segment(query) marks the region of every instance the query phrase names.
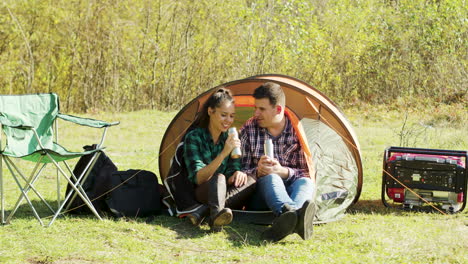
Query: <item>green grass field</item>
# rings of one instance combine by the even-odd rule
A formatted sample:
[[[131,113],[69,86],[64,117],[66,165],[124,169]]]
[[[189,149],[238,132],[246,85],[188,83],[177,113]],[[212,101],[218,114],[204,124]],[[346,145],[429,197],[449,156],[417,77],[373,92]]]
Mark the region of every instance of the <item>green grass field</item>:
[[[304,242],[298,235],[292,235],[278,243],[266,243],[259,238],[264,226],[235,222],[219,233],[210,233],[208,227],[195,228],[186,221],[167,216],[159,216],[147,223],[145,218],[137,219],[115,220],[110,218],[100,221],[93,217],[63,216],[48,228],[41,227],[26,204],[22,206],[10,225],[0,226],[0,263],[259,263],[468,263],[468,209],[461,213],[453,215],[413,212],[385,208],[380,201],[382,155],[385,147],[406,144],[415,147],[468,150],[468,113],[465,105],[452,105],[423,110],[402,110],[397,107],[387,108],[383,106],[379,108],[363,107],[345,111],[358,136],[361,147],[364,172],[364,183],[359,201],[349,209],[348,213],[341,221],[315,226],[313,239]],[[119,126],[110,128],[106,142],[107,153],[121,170],[134,169],[150,170],[158,174],[158,159],[159,145],[167,126],[176,113],[144,110],[130,113],[104,113],[80,115],[87,117],[122,122]],[[72,150],[79,150],[83,144],[91,144],[97,142],[100,130],[91,130],[61,122],[60,142]],[[54,170],[47,170],[36,185],[50,202],[54,199]],[[4,166],[6,202],[7,210],[11,210],[19,194],[12,178]],[[20,162],[21,168],[28,168],[25,163]],[[40,210],[44,216],[49,215],[47,211]]]

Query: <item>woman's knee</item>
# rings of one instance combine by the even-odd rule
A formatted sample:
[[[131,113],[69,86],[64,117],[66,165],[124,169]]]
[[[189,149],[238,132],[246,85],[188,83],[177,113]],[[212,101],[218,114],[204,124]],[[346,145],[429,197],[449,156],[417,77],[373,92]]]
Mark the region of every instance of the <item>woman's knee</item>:
[[[247,179],[246,184],[250,186],[251,185],[255,185],[257,180],[253,177],[249,176],[247,176]]]
[[[219,184],[222,183],[226,183],[226,176],[223,174],[219,173],[215,173],[210,179],[209,181],[211,182],[215,182]]]

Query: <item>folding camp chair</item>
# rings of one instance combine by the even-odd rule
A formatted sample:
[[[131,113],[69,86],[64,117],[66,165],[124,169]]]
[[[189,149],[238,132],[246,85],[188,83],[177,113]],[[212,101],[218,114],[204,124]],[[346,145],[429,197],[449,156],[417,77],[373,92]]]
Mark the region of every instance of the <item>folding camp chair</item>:
[[[9,223],[11,219],[24,199],[28,202],[34,215],[43,226],[44,224],[36,209],[28,195],[32,190],[47,207],[51,211],[53,216],[47,226],[51,225],[64,208],[67,201],[73,195],[77,194],[100,220],[101,218],[81,186],[99,155],[103,149],[103,145],[108,127],[119,124],[119,122],[110,123],[102,121],[66,115],[59,112],[59,100],[57,95],[53,93],[46,94],[10,95],[0,95],[0,126],[6,137],[6,144],[3,150],[1,144],[1,131],[0,135],[0,172],[1,218],[2,224]],[[100,142],[95,150],[80,152],[70,152],[57,143],[57,118],[72,122],[81,125],[97,128],[104,128]],[[53,208],[44,198],[34,186],[47,164],[54,164],[57,170],[57,209]],[[5,163],[21,193],[13,209],[5,220],[3,173],[3,162]],[[81,175],[74,175],[66,160],[77,158],[87,154],[93,154],[89,164]],[[36,163],[29,177],[25,176],[13,161],[19,159]],[[60,174],[66,179],[75,192],[68,192],[62,203],[60,196]]]

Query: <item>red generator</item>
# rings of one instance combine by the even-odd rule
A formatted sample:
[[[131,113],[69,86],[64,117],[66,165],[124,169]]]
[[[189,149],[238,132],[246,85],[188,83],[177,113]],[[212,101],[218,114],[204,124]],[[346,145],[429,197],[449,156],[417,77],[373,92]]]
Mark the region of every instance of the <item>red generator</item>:
[[[386,207],[390,207],[387,197],[396,204],[401,204],[404,209],[423,209],[426,204],[425,200],[429,202],[441,210],[451,213],[462,212],[466,206],[467,194],[467,175],[468,173],[466,165],[468,157],[467,151],[413,148],[395,147],[390,147],[385,150],[383,162],[382,187],[382,202]]]

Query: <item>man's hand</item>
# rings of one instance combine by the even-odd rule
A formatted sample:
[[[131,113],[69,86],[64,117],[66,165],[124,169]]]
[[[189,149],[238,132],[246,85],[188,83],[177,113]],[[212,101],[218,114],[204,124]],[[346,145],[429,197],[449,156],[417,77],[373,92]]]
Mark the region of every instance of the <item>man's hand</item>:
[[[247,183],[247,174],[244,173],[240,171],[236,171],[230,178],[229,176],[228,183],[230,185],[235,185],[233,186],[238,187],[242,186]]]
[[[257,172],[257,177],[262,177],[271,174],[277,174],[283,178],[287,178],[289,174],[289,170],[281,165],[278,161],[279,160],[268,158],[270,157],[263,155],[260,159],[258,163]]]

